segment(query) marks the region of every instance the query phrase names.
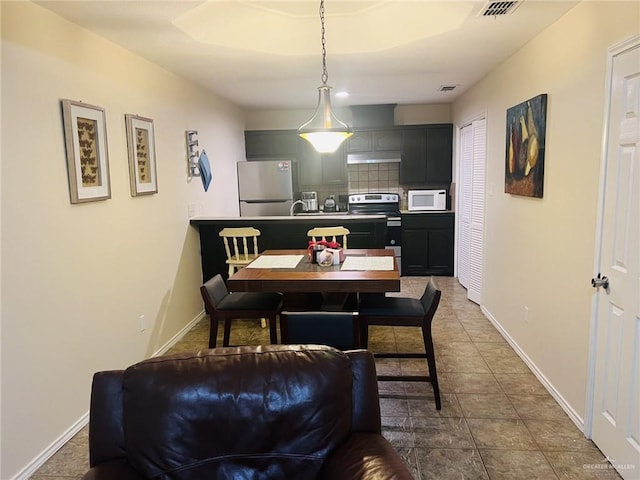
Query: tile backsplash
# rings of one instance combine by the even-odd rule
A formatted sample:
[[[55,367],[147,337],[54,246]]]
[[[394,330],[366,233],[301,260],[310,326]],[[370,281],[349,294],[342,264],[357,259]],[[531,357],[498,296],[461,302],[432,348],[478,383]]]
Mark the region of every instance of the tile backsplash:
[[[399,182],[399,163],[373,163],[371,164],[358,164],[348,165],[348,189],[341,188],[337,189],[318,190],[318,196],[319,204],[323,204],[325,198],[333,194],[337,199],[339,195],[344,195],[356,193],[395,193],[402,194],[403,189]]]
[[[402,188],[399,184],[399,163],[374,163],[370,164],[348,165],[348,187],[349,193],[365,193],[369,192],[392,193],[402,193]]]

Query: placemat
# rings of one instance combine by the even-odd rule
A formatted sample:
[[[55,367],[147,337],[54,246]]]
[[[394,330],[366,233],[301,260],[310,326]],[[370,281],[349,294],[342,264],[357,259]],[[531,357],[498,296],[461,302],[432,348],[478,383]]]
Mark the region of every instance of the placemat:
[[[342,265],[341,270],[358,270],[362,271],[383,270],[393,270],[394,266],[393,261],[393,257],[389,256],[372,257],[360,256],[347,256]]]
[[[304,255],[261,255],[245,268],[260,268],[264,269],[287,268],[295,268],[304,257]]]

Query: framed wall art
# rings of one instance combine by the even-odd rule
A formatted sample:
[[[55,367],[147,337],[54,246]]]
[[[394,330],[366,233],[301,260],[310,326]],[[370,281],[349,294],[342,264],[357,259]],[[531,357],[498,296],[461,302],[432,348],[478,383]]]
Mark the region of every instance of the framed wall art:
[[[125,120],[127,135],[128,154],[130,178],[131,195],[135,196],[153,194],[158,192],[156,170],[155,147],[153,120],[146,118],[130,114],[125,114]]]
[[[70,195],[71,204],[103,200],[111,198],[105,115],[104,108],[70,100],[62,100],[63,120]]]
[[[505,172],[505,192],[511,194],[539,198],[543,198],[543,189],[545,154],[547,94],[541,94],[506,110],[506,149]]]

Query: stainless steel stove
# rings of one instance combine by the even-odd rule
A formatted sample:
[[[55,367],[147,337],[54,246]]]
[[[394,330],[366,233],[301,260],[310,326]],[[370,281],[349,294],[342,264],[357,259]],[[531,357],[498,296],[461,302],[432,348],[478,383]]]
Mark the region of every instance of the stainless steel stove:
[[[383,214],[389,216],[400,216],[399,202],[400,196],[394,193],[363,193],[361,194],[351,194],[348,198],[348,206],[350,214]]]
[[[348,207],[350,215],[385,215],[387,220],[387,230],[385,242],[385,248],[394,251],[399,271],[401,272],[401,229],[400,198],[399,194],[393,193],[363,193],[361,194],[351,194],[348,198]]]

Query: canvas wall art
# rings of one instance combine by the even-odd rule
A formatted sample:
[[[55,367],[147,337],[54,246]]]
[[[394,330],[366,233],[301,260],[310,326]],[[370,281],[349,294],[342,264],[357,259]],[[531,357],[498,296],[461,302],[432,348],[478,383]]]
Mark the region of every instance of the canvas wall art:
[[[506,154],[505,177],[505,192],[511,194],[539,198],[543,197],[546,124],[547,94],[541,94],[517,105],[507,109],[506,124]]]

